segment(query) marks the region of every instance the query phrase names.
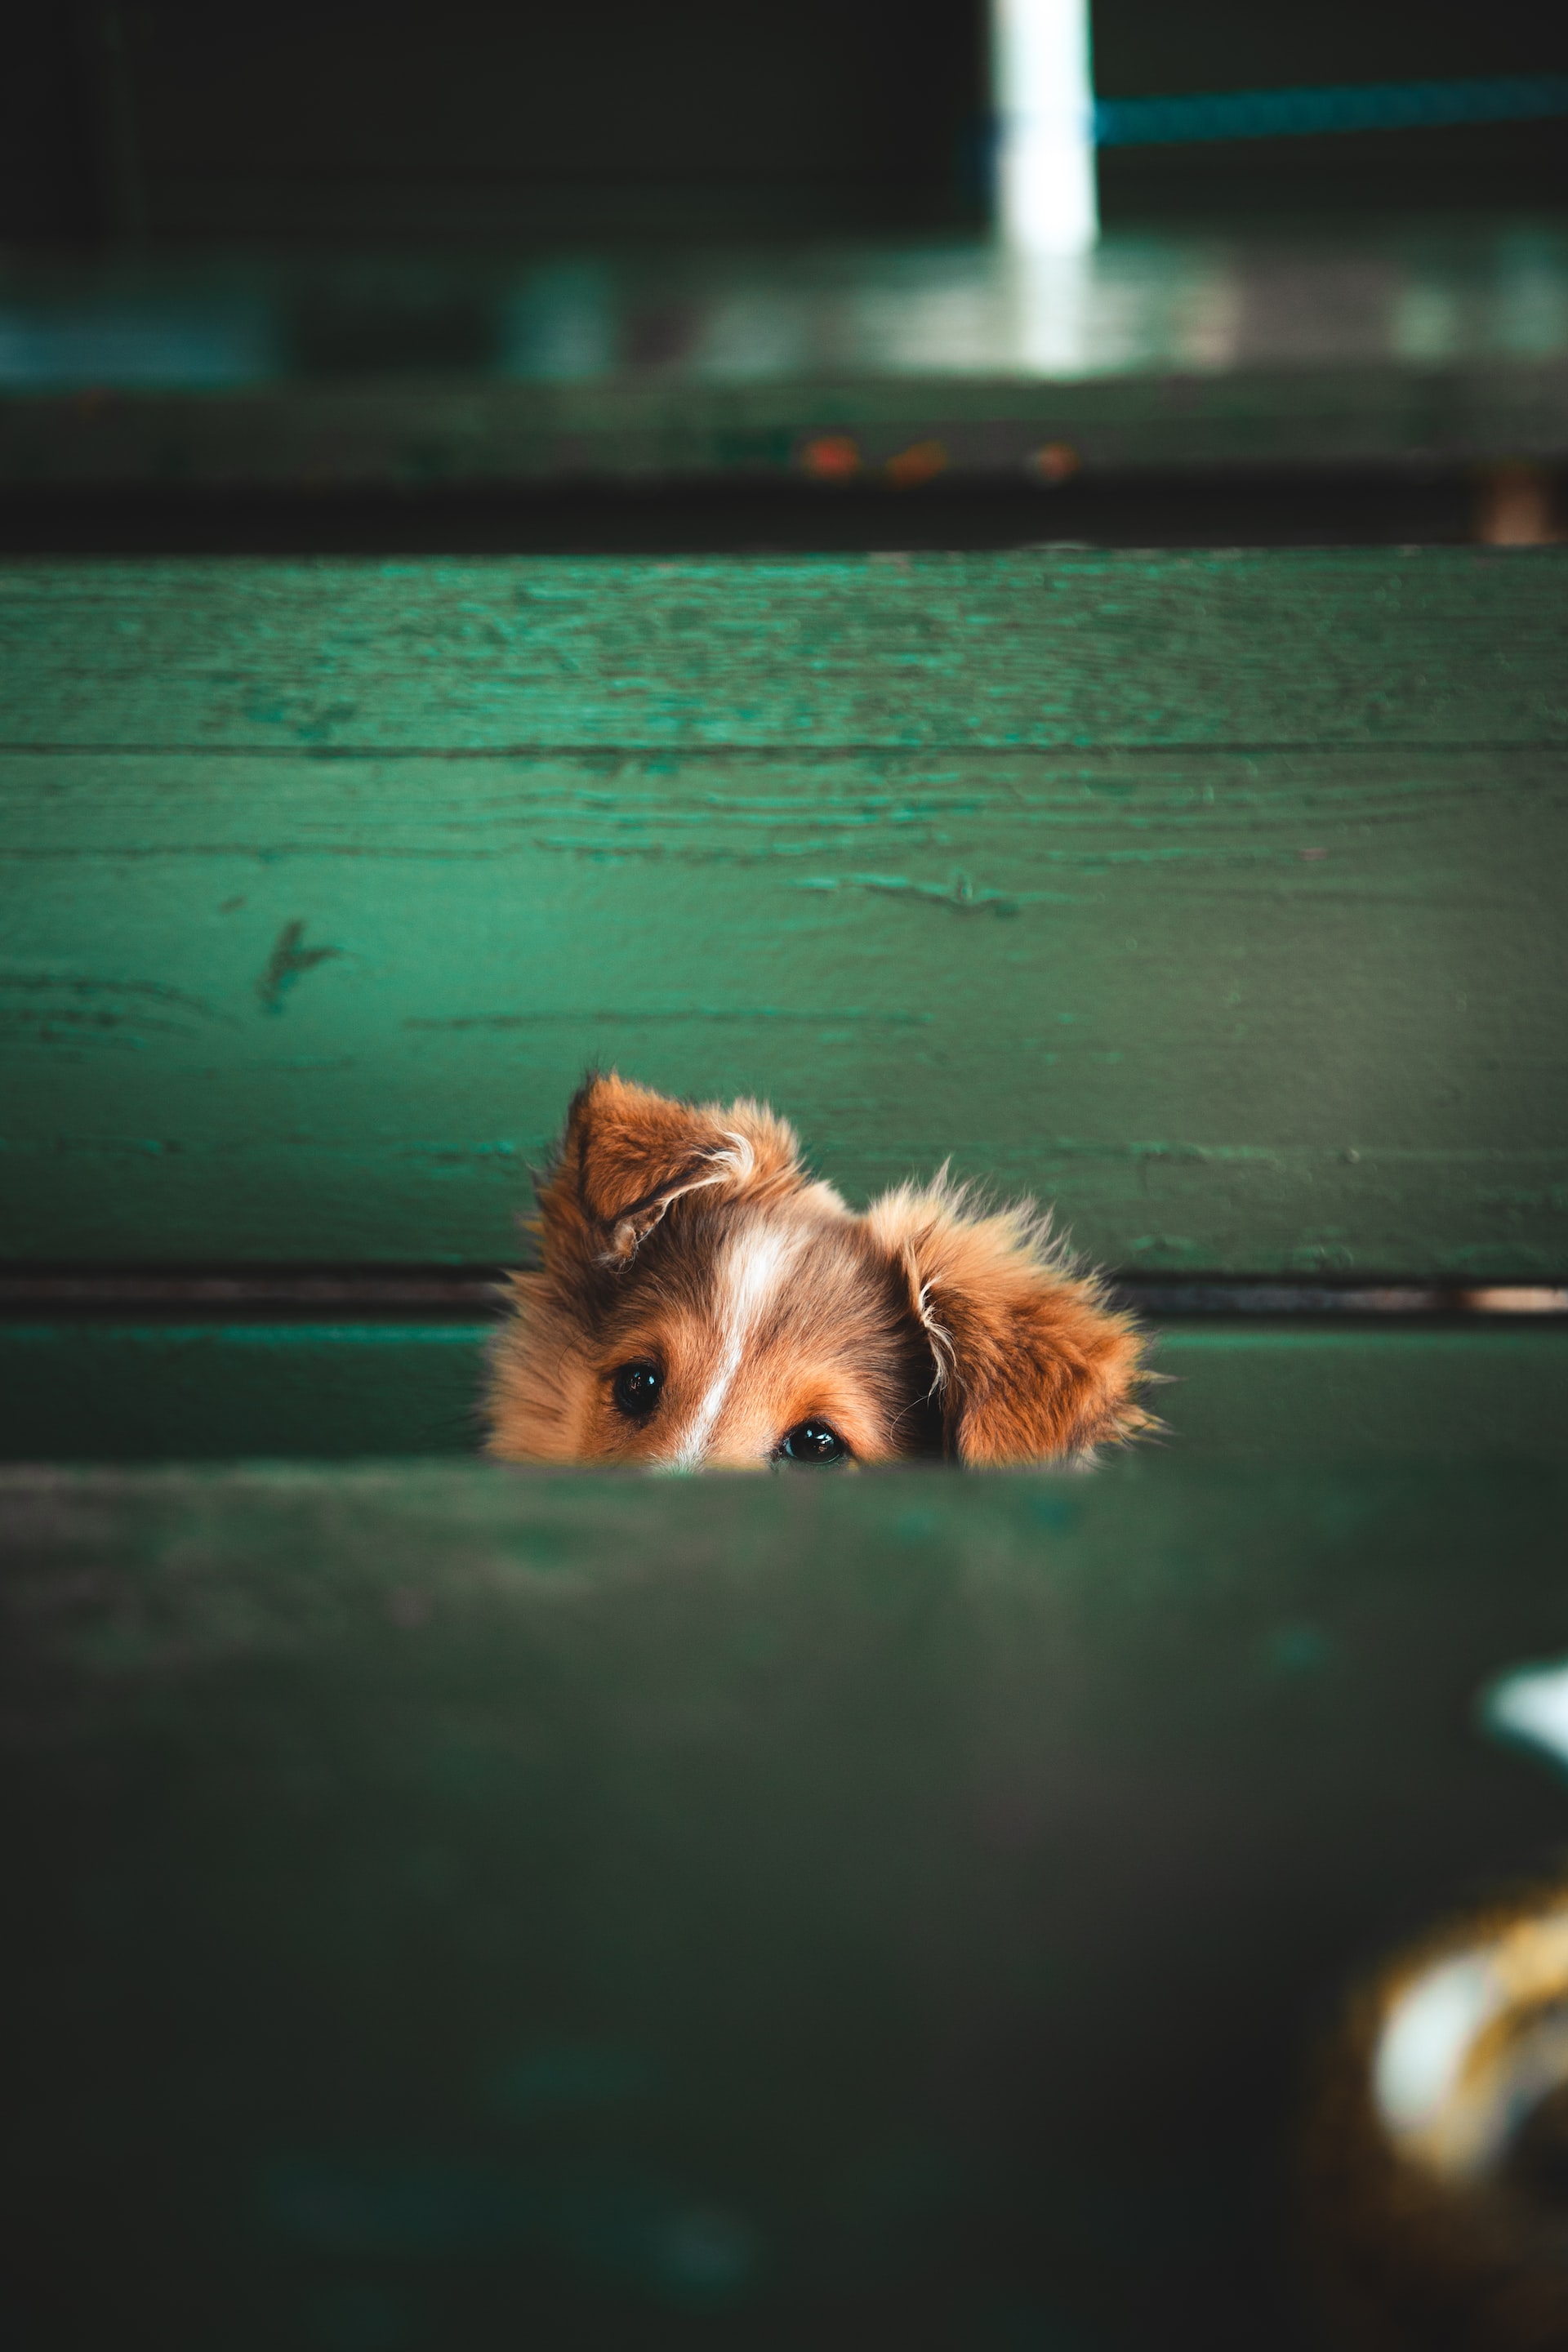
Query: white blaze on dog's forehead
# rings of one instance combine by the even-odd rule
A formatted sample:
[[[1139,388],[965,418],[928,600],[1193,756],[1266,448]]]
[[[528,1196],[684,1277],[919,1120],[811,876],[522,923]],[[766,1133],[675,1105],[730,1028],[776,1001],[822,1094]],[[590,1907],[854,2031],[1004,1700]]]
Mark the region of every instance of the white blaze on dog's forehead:
[[[728,1244],[716,1265],[714,1280],[714,1318],[723,1346],[719,1364],[686,1429],[667,1459],[672,1467],[693,1468],[700,1465],[743,1357],[747,1340],[801,1245],[801,1234],[760,1222],[745,1228]]]

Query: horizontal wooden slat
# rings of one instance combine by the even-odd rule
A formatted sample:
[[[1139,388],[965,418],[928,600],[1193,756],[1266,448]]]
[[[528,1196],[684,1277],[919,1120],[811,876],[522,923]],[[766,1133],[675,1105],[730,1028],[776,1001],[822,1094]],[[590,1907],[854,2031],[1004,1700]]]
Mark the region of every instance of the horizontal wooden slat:
[[[1475,1717],[1488,1678],[1568,1643],[1561,1470],[1194,1471],[1145,1459],[1098,1477],[600,1480],[423,1465],[331,1473],[10,1474],[0,1479],[0,1698],[9,1999],[25,2025],[7,2072],[11,2304],[41,2343],[103,2341],[131,2312],[168,2352],[347,2341],[971,2346],[1085,2339],[1112,2351],[1306,2342],[1289,2196],[1305,2063],[1354,1976],[1463,1904],[1560,1868],[1565,1796],[1540,1760],[1489,1747]]]
[[[450,1323],[99,1321],[0,1322],[0,1460],[78,1460],[341,1457],[472,1453],[479,1444],[485,1326]],[[1157,1329],[1152,1360],[1167,1383],[1153,1401],[1164,1427],[1153,1459],[1206,1462],[1542,1461],[1568,1457],[1568,1327],[1559,1320],[1460,1326],[1265,1323],[1247,1320]]]
[[[1085,1248],[1122,1266],[1512,1275],[1565,1270],[1564,953],[1558,898],[1565,825],[1558,761],[1539,753],[1211,756],[1205,758],[594,762],[14,761],[5,969],[0,972],[8,1252],[47,1258],[506,1258],[528,1181],[586,1063],[611,1062],[679,1092],[767,1094],[798,1122],[818,1163],[858,1192],[954,1157],[965,1171],[1053,1195]]]
[[[460,1324],[99,1322],[0,1322],[0,1458],[23,1461],[268,1459],[474,1454],[479,1446],[484,1327]]]
[[[1306,366],[1294,363],[1033,383],[1004,370],[990,377],[877,382],[874,371],[780,383],[671,382],[548,385],[484,380],[297,383],[230,390],[14,393],[0,400],[0,480],[19,488],[353,488],[407,493],[468,484],[535,488],[588,482],[626,488],[696,480],[788,483],[812,479],[812,445],[826,436],[852,437],[863,482],[898,484],[900,457],[939,442],[944,479],[1007,482],[1036,505],[1042,537],[1055,520],[1037,468],[1041,447],[1066,446],[1075,468],[1089,476],[1262,467],[1426,467],[1515,460],[1561,461],[1568,446],[1568,369],[1559,357]]]
[[[0,996],[7,1255],[73,1261],[504,1260],[535,1161],[590,1059],[688,1094],[762,1092],[796,1120],[823,1170],[859,1192],[940,1162],[1053,1197],[1085,1249],[1124,1268],[1519,1276],[1568,1271],[1568,992],[1560,910],[1566,675],[1556,655],[1568,562],[1550,551],[1520,558],[1379,555],[1197,559],[1052,555],[890,562],[16,566],[0,576],[0,615],[10,633],[0,786],[7,894]]]
[[[810,482],[828,436],[839,463],[903,503],[929,478],[1008,485],[1042,535],[1059,530],[1049,485],[1067,466],[1094,477],[1258,467],[1420,468],[1563,456],[1568,448],[1568,244],[1544,221],[1524,236],[1499,215],[1410,226],[1343,217],[1298,234],[1109,230],[1090,254],[1027,260],[993,240],[654,252],[521,264],[486,238],[461,256],[382,249],[371,265],[322,252],[289,263],[213,252],[212,188],[203,191],[205,259],[164,248],[102,267],[0,259],[0,478],[22,489],[344,490],[419,495],[435,488]],[[275,240],[287,192],[272,189],[265,208]]]
[[[48,750],[505,751],[724,748],[837,750],[1121,746],[1521,745],[1568,739],[1568,678],[1562,659],[1568,562],[1559,551],[1424,549],[1143,554],[1127,551],[795,558],[324,561],[16,562],[0,568],[0,743]]]

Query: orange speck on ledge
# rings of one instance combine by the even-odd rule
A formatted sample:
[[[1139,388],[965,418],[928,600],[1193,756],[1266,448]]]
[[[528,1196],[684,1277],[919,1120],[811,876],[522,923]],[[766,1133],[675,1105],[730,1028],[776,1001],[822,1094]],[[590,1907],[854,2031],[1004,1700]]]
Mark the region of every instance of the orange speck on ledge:
[[[814,479],[827,481],[850,479],[860,470],[863,462],[859,445],[853,436],[846,435],[822,435],[809,440],[800,448],[799,460],[802,469]]]
[[[888,461],[886,471],[888,480],[895,488],[902,488],[917,487],[935,478],[948,468],[949,457],[945,445],[939,439],[929,439],[914,443]]]
[[[1026,461],[1027,470],[1038,480],[1049,486],[1060,485],[1079,471],[1081,461],[1076,449],[1065,441],[1051,441],[1034,450]]]

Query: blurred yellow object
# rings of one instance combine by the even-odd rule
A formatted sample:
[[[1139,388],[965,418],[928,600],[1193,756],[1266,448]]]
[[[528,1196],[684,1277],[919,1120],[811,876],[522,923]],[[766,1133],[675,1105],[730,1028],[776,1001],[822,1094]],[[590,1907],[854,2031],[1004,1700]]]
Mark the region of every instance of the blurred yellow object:
[[[1396,1960],[1354,2003],[1330,2056],[1307,2139],[1307,2191],[1311,2235],[1333,2298],[1349,2307],[1374,2343],[1458,2352],[1543,2352],[1568,2343],[1568,1885],[1557,1885],[1503,1908],[1457,1923]]]

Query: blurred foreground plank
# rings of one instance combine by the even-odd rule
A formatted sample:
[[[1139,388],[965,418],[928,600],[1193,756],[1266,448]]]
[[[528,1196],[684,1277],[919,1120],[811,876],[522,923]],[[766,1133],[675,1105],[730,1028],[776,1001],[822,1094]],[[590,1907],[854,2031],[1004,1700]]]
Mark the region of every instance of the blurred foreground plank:
[[[1299,2345],[1310,2340],[1288,2250],[1286,2165],[1304,2053],[1352,1972],[1449,1906],[1552,1861],[1568,1823],[1568,1795],[1539,1766],[1482,1744],[1473,1706],[1488,1676],[1568,1646],[1562,1469],[1189,1469],[1143,1459],[1088,1480],[901,1476],[626,1482],[426,1465],[333,1471],[9,1472],[0,1478],[9,1973],[19,2035],[7,2095],[14,2241],[25,2256],[29,2343],[74,2346],[110,2332],[174,2347],[291,2343],[721,2345]]]

